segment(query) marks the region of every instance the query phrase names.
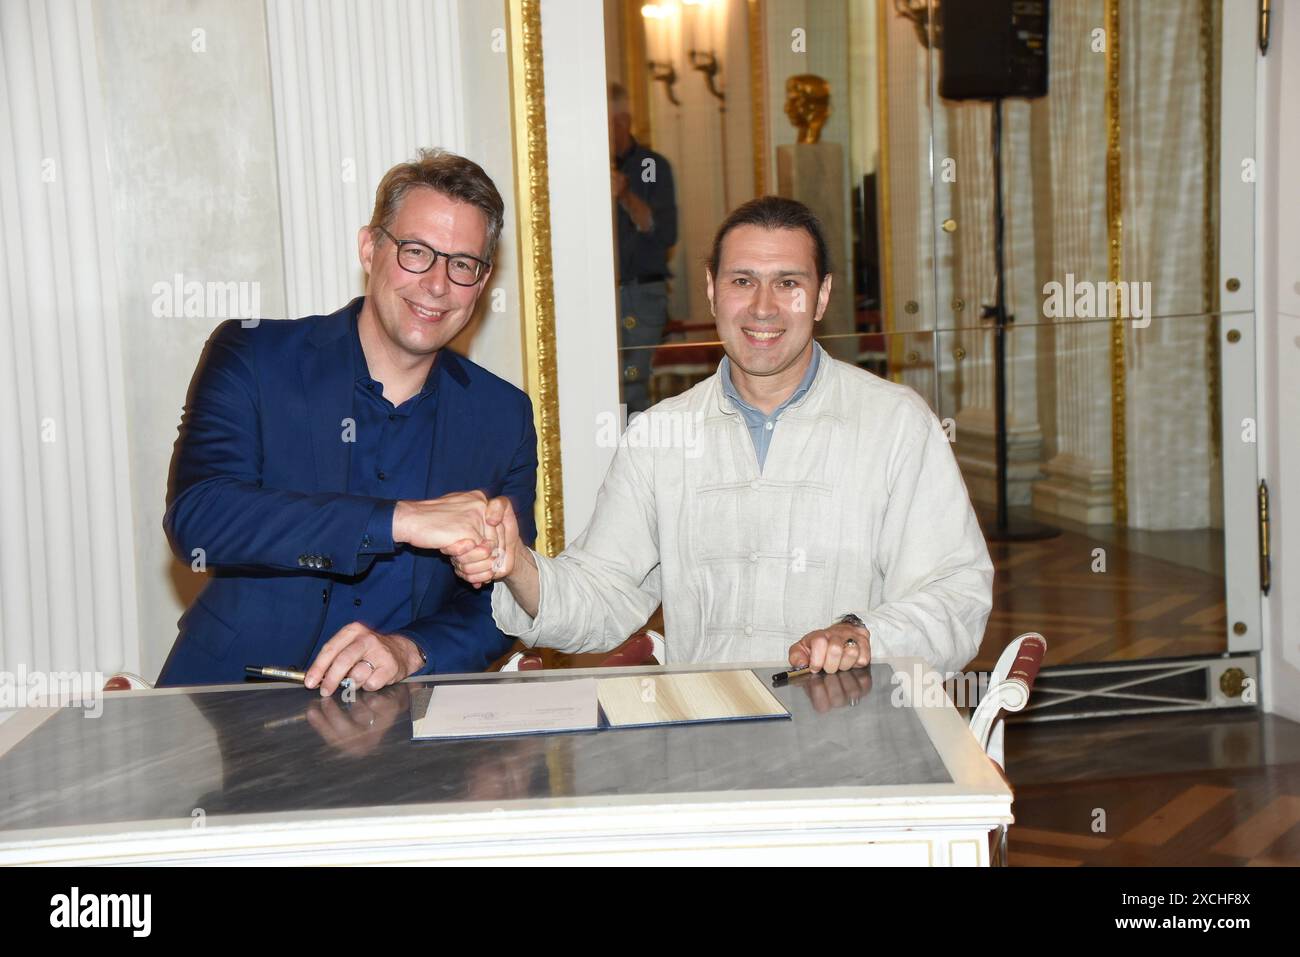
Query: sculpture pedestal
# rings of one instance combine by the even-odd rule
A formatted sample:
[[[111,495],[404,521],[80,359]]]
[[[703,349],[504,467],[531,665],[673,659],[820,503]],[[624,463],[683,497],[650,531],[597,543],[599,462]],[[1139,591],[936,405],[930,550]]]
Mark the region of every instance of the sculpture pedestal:
[[[1099,467],[1085,458],[1069,453],[1061,453],[1045,464],[1046,478],[1034,484],[1032,497],[1035,510],[1062,517],[1083,524],[1108,525],[1114,522],[1112,479],[1111,470],[1107,467]]]
[[[817,336],[846,335],[841,339],[832,339],[821,344],[835,358],[856,364],[859,348],[854,321],[852,267],[852,253],[845,219],[847,210],[851,209],[851,200],[843,191],[845,170],[844,149],[837,143],[824,143],[783,145],[777,147],[777,194],[796,200],[809,207],[822,223],[829,248],[834,276],[830,301],[816,332]]]
[[[992,504],[997,502],[996,434],[993,410],[983,407],[969,407],[956,415],[957,442],[954,452],[962,471],[971,500],[983,504]],[[1025,506],[1031,503],[1032,491],[1043,477],[1039,466],[1042,450],[1042,432],[1035,426],[1022,426],[1013,422],[1008,426],[1007,501],[1010,506]]]

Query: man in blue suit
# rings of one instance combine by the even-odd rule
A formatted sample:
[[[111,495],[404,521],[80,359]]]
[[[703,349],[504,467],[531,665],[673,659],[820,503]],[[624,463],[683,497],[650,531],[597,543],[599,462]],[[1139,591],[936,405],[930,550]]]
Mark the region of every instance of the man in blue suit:
[[[495,533],[485,521],[490,498],[507,497],[517,515],[526,517],[531,541],[537,446],[527,395],[445,347],[466,326],[489,277],[503,219],[503,202],[492,181],[477,164],[451,153],[428,150],[387,172],[378,188],[372,221],[358,233],[359,258],[367,274],[366,294],[334,314],[291,321],[227,322],[214,331],[194,376],[174,454],[165,529],[179,558],[212,571],[211,579],[179,622],[180,632],[157,683],[165,685],[242,681],[249,663],[307,669],[307,685],[330,695],[345,677],[372,691],[417,673],[481,671],[510,646],[492,621],[489,589],[464,584],[439,550],[461,542],[491,543]]]

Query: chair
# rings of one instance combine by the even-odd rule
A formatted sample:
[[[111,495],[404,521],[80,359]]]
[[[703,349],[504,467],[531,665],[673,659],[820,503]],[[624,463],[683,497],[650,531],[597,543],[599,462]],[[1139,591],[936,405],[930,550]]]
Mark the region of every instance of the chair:
[[[118,672],[108,678],[105,682],[103,690],[110,691],[152,689],[153,685],[137,674],[126,672]]]
[[[1026,705],[1046,651],[1046,640],[1039,633],[1028,633],[1017,638],[1003,651],[991,675],[988,690],[970,719],[970,730],[1004,779],[1004,714],[1021,711]],[[993,857],[994,863],[1005,866],[1007,859],[1007,826],[1001,825],[996,836]]]
[[[683,392],[709,376],[715,371],[722,354],[721,346],[716,343],[716,326],[712,321],[694,324],[677,320],[671,320],[665,325],[663,341],[654,351],[651,362],[650,395],[652,404]]]
[[[657,632],[647,629],[632,636],[612,651],[604,658],[595,663],[595,667],[623,667],[644,665],[653,661],[664,664],[665,642],[663,636]],[[545,666],[543,657],[539,654],[520,651],[511,656],[502,666],[500,671],[528,671],[543,670]]]

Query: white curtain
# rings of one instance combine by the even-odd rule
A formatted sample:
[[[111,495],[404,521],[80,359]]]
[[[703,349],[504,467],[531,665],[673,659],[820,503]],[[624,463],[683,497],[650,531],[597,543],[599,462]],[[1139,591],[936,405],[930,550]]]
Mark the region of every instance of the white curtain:
[[[0,455],[0,671],[139,669],[134,555],[123,387],[108,178],[96,49],[89,0],[7,0],[0,4],[0,278],[0,398],[9,428]]]
[[[419,147],[440,147],[462,153],[465,144],[458,2],[454,0],[279,0],[266,4],[289,317],[332,312],[363,292],[363,274],[357,259],[356,230],[370,220],[376,184],[391,165],[411,158]],[[479,116],[477,123],[508,123],[508,116]],[[499,40],[488,34],[480,38],[485,47]]]
[[[1221,455],[1218,442],[1217,355],[1213,350],[1215,326],[1206,315],[1206,246],[1218,224],[1205,211],[1207,146],[1218,136],[1206,119],[1207,48],[1218,25],[1217,5],[1209,0],[1166,0],[1161,17],[1145,16],[1135,4],[1121,4],[1121,115],[1123,171],[1123,265],[1126,280],[1150,282],[1156,320],[1149,327],[1129,330],[1126,338],[1128,501],[1130,527],[1154,529],[1219,527],[1222,523]]]

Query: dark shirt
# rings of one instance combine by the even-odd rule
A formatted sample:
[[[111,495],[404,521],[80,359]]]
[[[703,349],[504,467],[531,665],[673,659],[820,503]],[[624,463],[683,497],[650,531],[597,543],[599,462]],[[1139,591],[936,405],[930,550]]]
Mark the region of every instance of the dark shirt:
[[[355,577],[338,580],[329,591],[328,607],[312,658],[339,629],[356,620],[379,632],[385,634],[410,624],[415,557],[403,544],[394,546],[391,529],[395,501],[424,499],[429,474],[437,404],[436,365],[432,368],[421,391],[396,407],[383,396],[383,386],[370,376],[354,318],[350,332],[355,389],[353,396],[354,441],[350,445],[347,493],[390,500],[375,507],[361,540],[359,553],[377,555],[367,571]],[[344,437],[344,425],[340,425],[340,438]]]
[[[652,229],[646,233],[639,232],[633,220],[616,200],[619,282],[642,280],[665,279],[670,275],[667,264],[668,251],[677,242],[677,213],[673,175],[669,162],[661,155],[643,146],[633,139],[629,150],[615,159],[615,167],[627,177],[629,191],[648,204],[652,212]]]

